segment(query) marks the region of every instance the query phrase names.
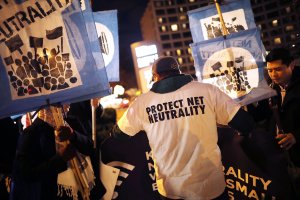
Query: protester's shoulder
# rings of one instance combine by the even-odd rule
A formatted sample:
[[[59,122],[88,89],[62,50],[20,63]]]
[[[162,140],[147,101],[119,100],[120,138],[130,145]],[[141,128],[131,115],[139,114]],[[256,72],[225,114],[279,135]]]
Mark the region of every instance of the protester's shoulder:
[[[217,87],[211,84],[202,82],[195,81],[191,81],[188,85],[187,83],[187,87],[195,87],[204,89],[209,90],[213,90],[218,89]]]
[[[136,97],[135,101],[144,101],[145,99],[149,99],[150,98],[154,95],[158,93],[152,92],[150,89],[150,91],[143,93],[137,97]]]

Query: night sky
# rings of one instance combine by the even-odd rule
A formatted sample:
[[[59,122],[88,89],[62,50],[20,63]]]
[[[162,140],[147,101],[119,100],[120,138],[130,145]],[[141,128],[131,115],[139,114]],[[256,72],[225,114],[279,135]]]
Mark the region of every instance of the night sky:
[[[115,9],[118,10],[119,45],[120,49],[119,51],[120,61],[120,83],[127,89],[133,87],[137,87],[134,69],[134,65],[132,59],[130,44],[137,42],[142,40],[142,37],[140,27],[140,20],[145,10],[148,0],[128,0],[130,1],[122,0],[94,0],[92,8],[94,12],[97,11],[111,10]]]

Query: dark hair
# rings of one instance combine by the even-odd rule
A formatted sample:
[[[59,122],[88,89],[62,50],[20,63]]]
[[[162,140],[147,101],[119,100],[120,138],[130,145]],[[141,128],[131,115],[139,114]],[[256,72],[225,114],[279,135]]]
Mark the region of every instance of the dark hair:
[[[274,48],[274,49],[270,51],[268,55],[266,57],[266,62],[270,62],[278,60],[281,60],[284,65],[285,63],[288,67],[289,65],[293,60],[293,57],[291,55],[289,50],[285,48]]]
[[[156,73],[160,75],[165,74],[176,74],[180,73],[179,65],[175,57],[169,56],[163,56],[154,61],[153,65],[152,66],[152,72]]]

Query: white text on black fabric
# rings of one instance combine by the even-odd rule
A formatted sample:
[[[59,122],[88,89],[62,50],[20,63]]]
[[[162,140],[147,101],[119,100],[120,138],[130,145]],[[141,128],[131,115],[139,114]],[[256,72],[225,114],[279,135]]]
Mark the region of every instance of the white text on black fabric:
[[[149,122],[151,123],[155,123],[161,121],[174,119],[178,118],[191,116],[196,115],[205,114],[205,108],[204,97],[202,96],[198,96],[196,97],[191,97],[184,99],[180,99],[161,103],[147,107],[146,106],[146,111],[148,115]]]

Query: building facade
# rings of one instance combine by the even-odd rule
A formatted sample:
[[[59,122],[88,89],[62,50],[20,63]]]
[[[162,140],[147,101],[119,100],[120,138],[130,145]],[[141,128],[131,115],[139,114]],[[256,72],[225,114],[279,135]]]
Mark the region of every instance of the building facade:
[[[194,62],[189,44],[193,43],[189,27],[189,21],[187,11],[212,4],[213,0],[149,0],[147,7],[140,22],[143,40],[148,41],[153,41],[160,45],[161,55],[169,55],[177,57],[179,64],[180,62],[182,72],[188,74],[195,75]],[[294,55],[300,57],[300,10],[299,1],[291,0],[251,0],[252,7],[256,24],[261,30],[261,37],[267,51],[268,51],[275,47],[285,47],[290,48]]]
[[[254,14],[256,25],[260,28],[261,32],[261,37],[267,52],[273,48],[278,47],[284,47],[289,48],[295,57],[300,57],[300,4],[299,0],[251,0],[252,8]]]

